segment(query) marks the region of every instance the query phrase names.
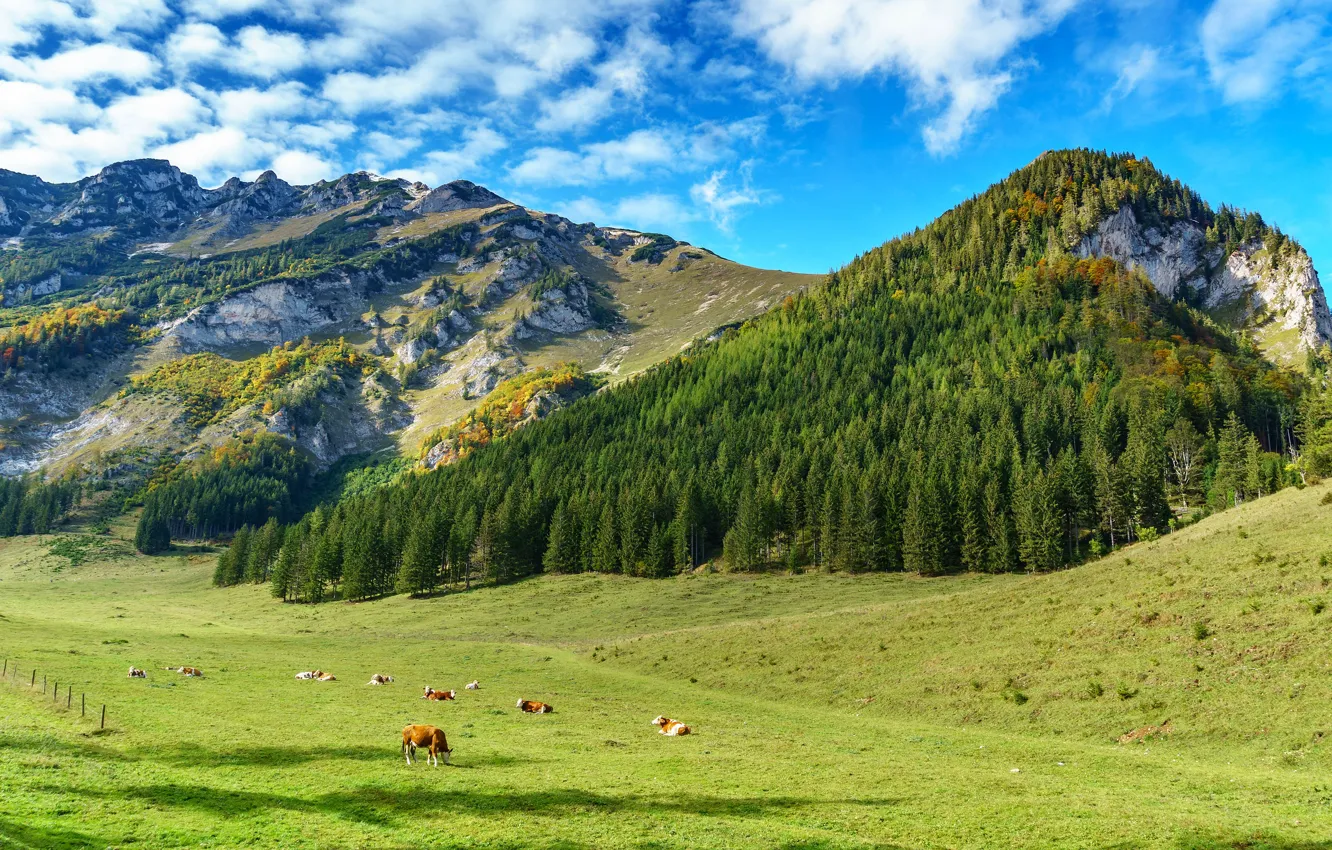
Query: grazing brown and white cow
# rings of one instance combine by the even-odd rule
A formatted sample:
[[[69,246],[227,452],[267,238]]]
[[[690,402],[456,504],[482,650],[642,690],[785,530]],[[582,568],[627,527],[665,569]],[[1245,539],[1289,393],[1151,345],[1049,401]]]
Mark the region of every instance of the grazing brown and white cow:
[[[681,736],[691,734],[692,731],[690,727],[678,721],[672,720],[663,716],[658,716],[652,723],[659,727],[659,734],[670,736]]]
[[[336,676],[330,673],[323,673],[315,678],[318,681],[336,681]]]
[[[304,671],[296,674],[294,679],[301,680],[314,680],[323,675],[322,671],[317,670],[313,671]]]
[[[129,668],[128,675],[129,678],[147,678],[145,671],[136,667],[132,666]]]
[[[428,686],[424,688],[423,699],[437,701],[454,700],[456,696],[455,690],[438,691]]]
[[[552,713],[554,708],[550,705],[542,702],[519,699],[517,702],[517,708],[524,712],[531,713]]]
[[[375,673],[372,676],[367,685],[382,685],[394,682],[394,680],[392,676]]]
[[[468,684],[464,687],[468,690],[479,690],[479,681],[474,680]]]
[[[428,764],[432,761],[438,767],[438,754],[443,752],[445,765],[449,764],[452,750],[448,747],[445,733],[436,727],[429,725],[412,724],[404,727],[402,735],[402,745],[407,764],[413,764],[412,759],[418,747],[427,747],[429,751]]]
[[[203,671],[198,668],[186,666],[176,667],[168,667],[162,668],[169,671],[176,672],[189,677],[203,677]]]

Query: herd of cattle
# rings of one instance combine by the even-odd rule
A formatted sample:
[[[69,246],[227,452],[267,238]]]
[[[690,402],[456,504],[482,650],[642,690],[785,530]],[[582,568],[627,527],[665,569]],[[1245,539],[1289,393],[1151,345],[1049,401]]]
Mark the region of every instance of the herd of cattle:
[[[444,756],[444,764],[449,764],[452,751],[448,746],[444,731],[432,725],[410,724],[402,730],[402,751],[408,765],[412,764],[418,748],[428,749],[427,764],[438,766],[438,757],[441,752]],[[663,716],[659,716],[651,722],[658,727],[659,734],[674,737],[692,734],[692,727]],[[519,699],[516,706],[523,713],[548,714],[554,710],[550,704],[538,701]],[[456,699],[456,690],[438,690],[426,685],[422,698],[431,701],[451,701]],[[337,681],[336,676],[321,669],[296,673],[294,679],[316,681]],[[203,678],[203,671],[192,666],[168,667],[162,669],[190,677]],[[391,675],[374,673],[366,685],[376,686],[391,684],[394,680]],[[128,673],[129,678],[148,678],[145,670],[131,666]],[[480,690],[480,685],[476,679],[464,686],[468,690]]]

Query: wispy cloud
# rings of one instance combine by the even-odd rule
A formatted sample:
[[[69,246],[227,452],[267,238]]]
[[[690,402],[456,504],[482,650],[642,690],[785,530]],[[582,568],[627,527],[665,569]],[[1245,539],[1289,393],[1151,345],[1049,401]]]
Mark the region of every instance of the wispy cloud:
[[[1201,24],[1201,41],[1211,79],[1228,102],[1237,103],[1258,101],[1273,95],[1291,79],[1311,78],[1327,72],[1332,51],[1328,44],[1330,4],[1324,0],[1215,0]]]
[[[922,131],[925,143],[933,153],[953,152],[979,116],[993,107],[1012,83],[1013,73],[1004,64],[1021,44],[1053,28],[1076,4],[1077,0],[840,0],[834,4],[818,0],[736,0],[733,26],[738,34],[754,39],[767,56],[807,84],[836,84],[878,74],[889,74],[902,79],[918,103],[937,112]]]

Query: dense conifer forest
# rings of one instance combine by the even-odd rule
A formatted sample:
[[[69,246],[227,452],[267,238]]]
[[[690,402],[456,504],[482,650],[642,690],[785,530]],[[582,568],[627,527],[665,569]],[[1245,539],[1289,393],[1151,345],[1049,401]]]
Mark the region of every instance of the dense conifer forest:
[[[219,570],[219,583],[272,577],[274,595],[287,600],[361,599],[393,592],[427,594],[446,584],[505,581],[544,570],[664,576],[720,556],[730,569],[908,570],[930,575],[958,571],[1050,570],[1061,567],[1320,473],[1315,435],[1329,431],[1324,373],[1311,359],[1312,378],[1274,367],[1249,345],[1188,305],[1163,300],[1143,276],[1106,260],[1077,259],[1070,252],[1104,216],[1127,204],[1149,224],[1187,218],[1203,223],[1217,246],[1262,238],[1278,254],[1287,242],[1257,216],[1212,210],[1191,191],[1134,157],[1073,151],[1048,154],[924,228],[870,251],[828,277],[826,284],[711,342],[697,345],[634,381],[596,395],[475,451],[456,464],[317,510],[285,529],[263,532],[283,542],[245,553],[246,567]]]

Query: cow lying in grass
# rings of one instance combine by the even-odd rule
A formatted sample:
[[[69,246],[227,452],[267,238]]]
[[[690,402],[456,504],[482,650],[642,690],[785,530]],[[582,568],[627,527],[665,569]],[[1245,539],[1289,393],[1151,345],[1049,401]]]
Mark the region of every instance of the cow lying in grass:
[[[427,763],[433,762],[438,767],[438,754],[442,752],[444,756],[444,761],[446,765],[450,763],[451,750],[448,746],[445,733],[436,727],[429,725],[422,725],[412,724],[403,728],[402,741],[403,753],[409,766],[418,747],[427,747],[429,752]]]
[[[146,673],[144,670],[132,666],[129,668],[128,675],[129,678],[147,678]]]
[[[392,676],[375,673],[372,676],[367,685],[382,685],[394,682],[394,680]]]
[[[479,681],[474,680],[468,684],[464,687],[468,690],[479,690]]]
[[[542,702],[519,699],[517,702],[517,708],[526,713],[552,713],[554,708],[550,705]]]
[[[454,700],[456,696],[455,690],[438,691],[428,686],[424,688],[423,699],[437,701]]]
[[[330,673],[322,673],[316,677],[316,681],[336,681],[336,676]]]
[[[176,672],[189,677],[203,677],[203,673],[201,669],[189,666],[173,667],[168,667],[162,668],[169,671]]]
[[[295,674],[295,679],[300,680],[313,680],[318,679],[323,675],[324,675],[322,671],[317,670],[313,671],[306,671]]]
[[[672,720],[663,716],[658,716],[652,723],[659,727],[659,734],[670,736],[681,736],[691,734],[692,728],[678,721]]]

